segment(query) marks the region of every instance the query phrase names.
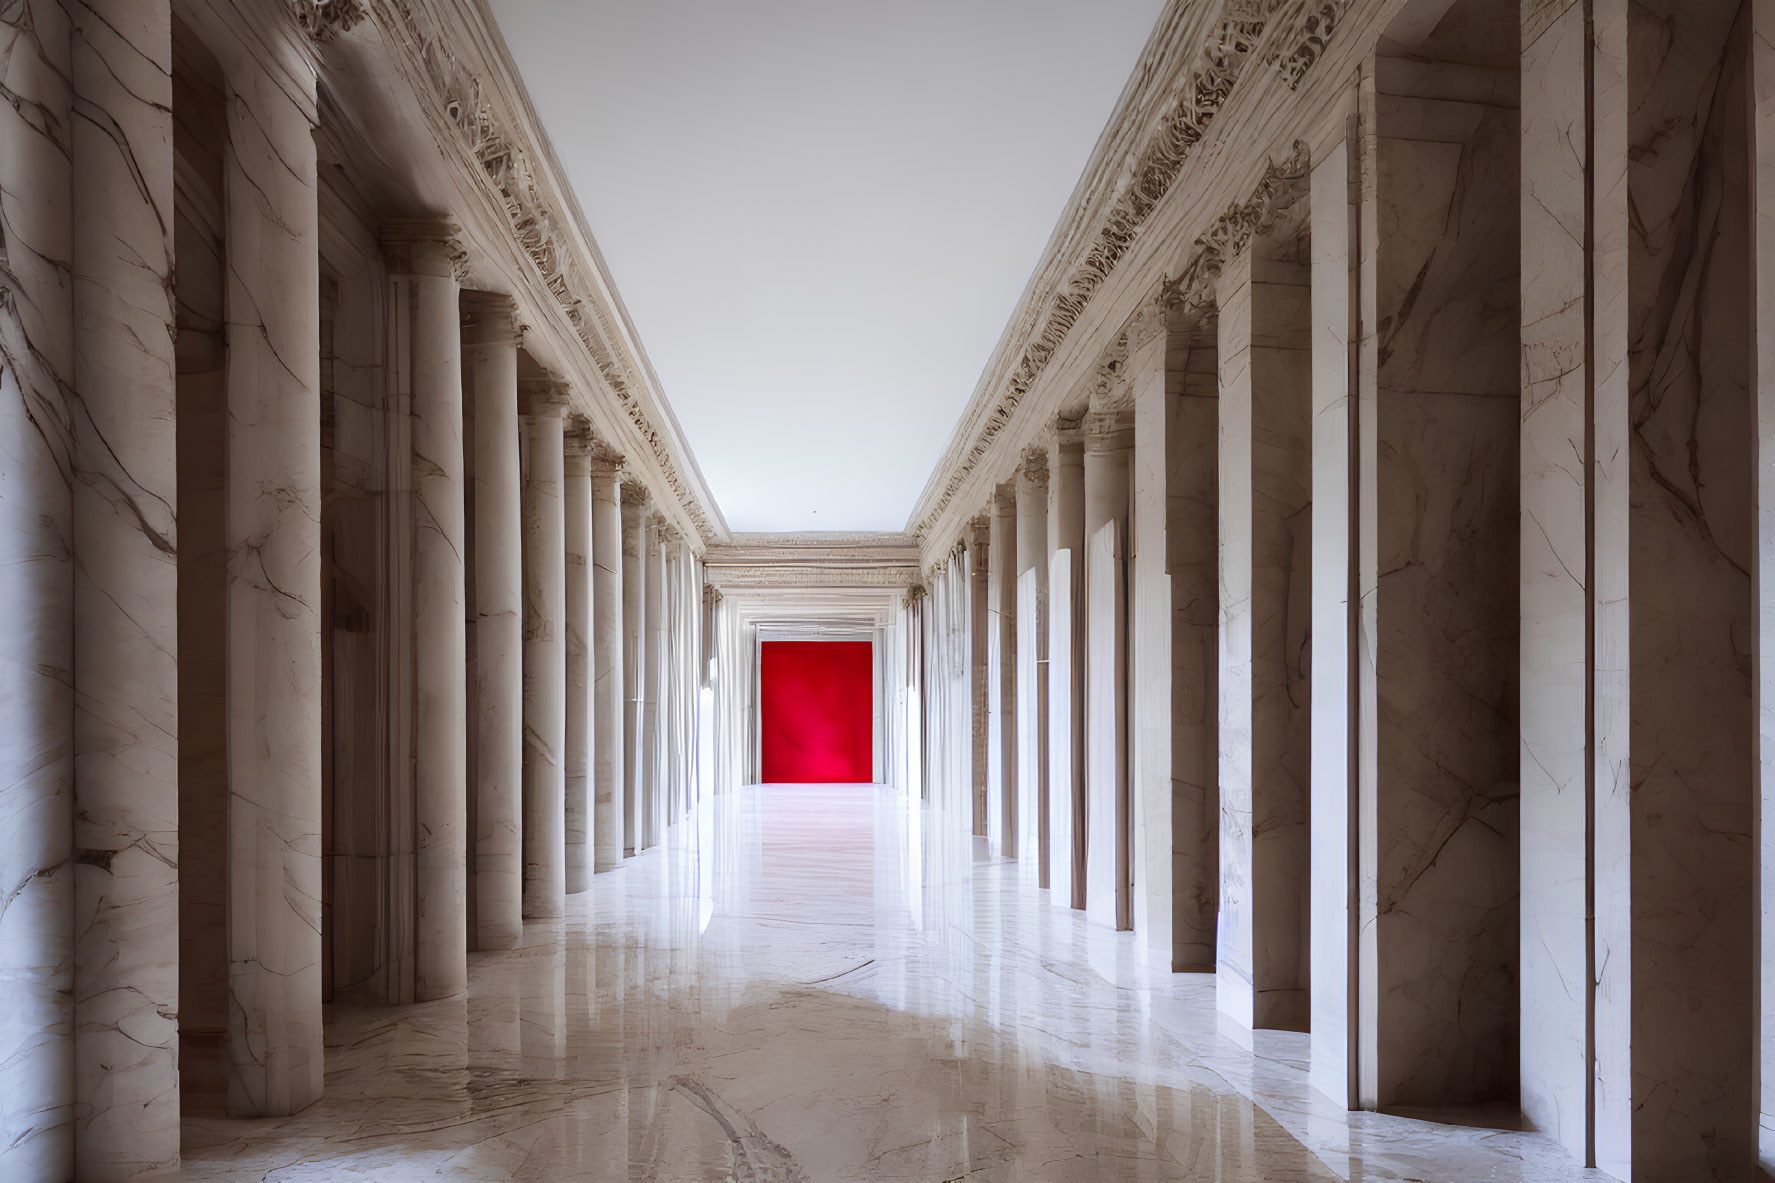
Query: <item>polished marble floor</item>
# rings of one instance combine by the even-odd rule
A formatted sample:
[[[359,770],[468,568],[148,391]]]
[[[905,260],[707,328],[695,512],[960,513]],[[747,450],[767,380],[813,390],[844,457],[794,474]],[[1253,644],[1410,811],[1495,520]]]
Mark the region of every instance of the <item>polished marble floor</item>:
[[[972,839],[891,791],[866,787],[772,786],[721,798],[672,831],[669,842],[596,879],[560,922],[532,925],[520,950],[473,956],[467,998],[393,1009],[333,1008],[328,1019],[326,1097],[297,1117],[271,1120],[188,1119],[185,1129],[187,1179],[488,1180],[776,1181],[1415,1180],[1424,1182],[1595,1180],[1540,1136],[1341,1111],[1306,1086],[1306,1037],[1282,1032],[1243,1037],[1215,1018],[1211,977],[1163,973],[1139,962],[1131,938],[1088,926],[1079,914],[1050,907],[1023,865],[979,857]]]

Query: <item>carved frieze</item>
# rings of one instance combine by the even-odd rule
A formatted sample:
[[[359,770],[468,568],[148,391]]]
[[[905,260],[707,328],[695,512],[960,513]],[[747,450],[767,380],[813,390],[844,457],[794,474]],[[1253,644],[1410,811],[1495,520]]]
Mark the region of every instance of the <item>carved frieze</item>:
[[[1275,67],[1290,90],[1297,90],[1308,72],[1323,54],[1328,43],[1349,5],[1350,0],[1292,0],[1285,16],[1286,26],[1296,32],[1296,36],[1279,42],[1268,58],[1268,63]]]
[[[291,0],[293,13],[299,25],[316,42],[330,41],[340,33],[348,31],[364,19],[367,13],[363,0]]]
[[[617,310],[602,294],[573,235],[571,225],[537,176],[537,167],[519,121],[483,81],[480,72],[464,62],[427,5],[416,0],[372,0],[392,39],[418,67],[438,111],[455,131],[455,138],[495,192],[513,235],[581,342],[705,544],[717,541],[713,524],[676,462],[665,436],[650,417],[640,395],[646,384],[642,365],[626,346]],[[365,0],[301,0],[306,4],[323,8],[347,2],[361,7]]]

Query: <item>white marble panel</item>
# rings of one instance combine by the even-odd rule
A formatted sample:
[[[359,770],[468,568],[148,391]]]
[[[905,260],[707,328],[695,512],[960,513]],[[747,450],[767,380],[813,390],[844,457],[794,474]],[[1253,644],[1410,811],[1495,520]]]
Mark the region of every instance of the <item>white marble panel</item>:
[[[524,420],[526,433],[524,491],[524,648],[523,659],[524,739],[522,839],[523,861],[523,916],[527,919],[559,917],[564,897],[565,596],[565,534],[562,499],[565,391],[532,394]]]
[[[1758,1162],[1765,1173],[1775,1174],[1775,684],[1775,483],[1775,465],[1767,461],[1775,452],[1775,2],[1755,0],[1750,7],[1749,91],[1752,104],[1749,148],[1753,165],[1750,184],[1754,301],[1753,388],[1756,400],[1758,464],[1756,589],[1757,597],[1757,696],[1759,780],[1757,873],[1759,890],[1758,1031],[1757,1064]]]
[[[622,515],[618,479],[620,459],[609,455],[593,455],[591,465],[592,586],[591,590],[593,685],[592,694],[593,870],[600,873],[620,867],[624,856],[625,809],[624,662],[623,627],[626,613],[623,597]]]
[[[1051,554],[1049,573],[1049,707],[1048,760],[1050,769],[1062,771],[1049,780],[1049,877],[1050,903],[1057,907],[1076,907],[1083,894],[1083,780],[1072,775],[1075,767],[1083,767],[1083,701],[1075,689],[1078,680],[1075,671],[1083,656],[1083,638],[1076,626],[1073,550],[1063,549]]]
[[[1045,794],[1046,740],[1044,724],[1047,711],[1045,677],[1048,663],[1037,659],[1038,638],[1044,631],[1045,602],[1038,607],[1038,597],[1045,600],[1036,569],[1026,568],[1017,579],[1016,716],[1017,765],[1018,769],[1016,814],[1018,825],[1017,846],[1031,881],[1045,887],[1045,868],[1047,863]]]
[[[1087,916],[1095,923],[1120,930],[1130,927],[1128,786],[1126,776],[1126,622],[1124,561],[1120,546],[1121,522],[1111,520],[1090,538],[1086,563],[1086,780],[1087,784],[1085,894]]]

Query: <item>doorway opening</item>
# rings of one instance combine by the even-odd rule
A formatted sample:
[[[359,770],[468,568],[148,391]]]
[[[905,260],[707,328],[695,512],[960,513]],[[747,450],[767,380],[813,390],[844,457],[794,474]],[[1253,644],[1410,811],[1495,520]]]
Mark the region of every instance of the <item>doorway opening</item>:
[[[874,655],[871,641],[771,641],[761,643],[760,670],[762,778],[765,783],[872,783],[873,779],[874,700]]]

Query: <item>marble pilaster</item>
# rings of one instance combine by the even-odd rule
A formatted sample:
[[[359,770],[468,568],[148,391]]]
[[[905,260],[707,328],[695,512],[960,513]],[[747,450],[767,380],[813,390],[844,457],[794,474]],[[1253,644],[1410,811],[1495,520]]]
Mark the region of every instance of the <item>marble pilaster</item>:
[[[414,693],[413,752],[416,850],[414,999],[421,1002],[448,997],[467,989],[467,714],[464,537],[463,391],[459,289],[463,260],[451,224],[397,223],[383,228],[391,282],[408,318],[410,356],[396,361],[411,392],[412,502],[412,620]]]
[[[1046,448],[1032,448],[1024,456],[1016,482],[1017,536],[1017,672],[1016,723],[1018,754],[1018,848],[1025,860],[1034,864],[1034,880],[1041,889],[1049,887],[1050,823],[1048,804],[1048,550],[1048,464]]]
[[[67,429],[75,370],[70,192],[73,151],[71,37],[63,7],[48,0],[24,0],[0,16],[0,55],[5,62],[9,102],[0,106],[0,154],[9,183],[0,188],[0,225],[6,229],[6,267],[0,275],[0,596],[12,635],[0,651],[0,698],[9,708],[0,754],[0,810],[7,820],[7,840],[0,843],[0,978],[7,986],[7,1004],[0,1013],[0,1140],[8,1167],[24,1178],[65,1179],[73,1176],[75,1103],[73,865],[74,773],[73,513],[70,480],[75,443]]]
[[[657,514],[651,514],[645,524],[643,537],[644,601],[643,672],[639,740],[641,767],[640,796],[641,822],[638,849],[646,849],[658,844],[664,836],[665,811],[661,716],[662,685],[665,674],[665,552],[664,523]]]
[[[970,795],[974,836],[989,837],[989,793],[991,750],[989,702],[990,690],[990,574],[989,557],[990,515],[982,514],[970,520],[967,536],[969,579],[966,591],[969,676],[970,744]]]
[[[591,710],[593,871],[604,872],[621,866],[624,854],[624,620],[622,536],[623,526],[618,479],[623,458],[595,439],[587,456],[590,473],[592,706]]]
[[[591,582],[591,482],[589,458],[590,436],[585,420],[574,417],[566,428],[563,479],[563,516],[565,539],[565,711],[563,772],[564,786],[564,881],[566,894],[585,892],[590,880],[594,831],[587,784],[592,760],[591,695],[592,589]]]
[[[1019,857],[1017,838],[1016,618],[1015,609],[1017,569],[1016,540],[1017,529],[1015,487],[1007,484],[994,491],[989,529],[988,558],[988,748],[987,829],[989,846],[1004,857]]]
[[[1126,602],[1126,530],[1130,497],[1130,466],[1133,438],[1131,418],[1127,411],[1101,410],[1087,415],[1084,457],[1084,527],[1086,543],[1084,602],[1086,672],[1085,717],[1087,810],[1086,814],[1085,911],[1094,922],[1125,931],[1132,927],[1131,815],[1127,769]]]
[[[1754,164],[1750,181],[1752,252],[1754,259],[1752,380],[1757,426],[1757,554],[1756,558],[1758,777],[1756,874],[1758,891],[1757,1034],[1756,1063],[1757,1163],[1764,1172],[1775,1174],[1775,685],[1775,593],[1775,466],[1763,460],[1775,454],[1775,264],[1775,133],[1775,3],[1759,0],[1750,7],[1749,88],[1751,106],[1748,151]]]
[[[476,831],[474,852],[477,950],[513,948],[522,934],[523,632],[523,484],[520,460],[517,361],[519,330],[510,298],[478,294],[470,303],[472,320],[467,360],[473,371],[475,395],[475,623]]]
[[[1211,316],[1159,326],[1144,341],[1131,341],[1127,373],[1133,401],[1129,594],[1129,765],[1134,871],[1133,925],[1149,957],[1178,971],[1207,971],[1214,963],[1219,816],[1218,751],[1217,444],[1218,419],[1217,346]]]
[[[564,892],[564,780],[566,657],[565,632],[565,532],[563,502],[564,421],[568,395],[564,383],[547,378],[532,381],[522,393],[525,431],[524,521],[523,780],[522,808],[523,914],[525,919],[554,918],[562,913]]]
[[[74,1157],[79,1177],[117,1179],[176,1171],[179,1160],[178,1013],[178,865],[177,472],[172,230],[171,13],[167,0],[90,0],[80,8],[72,38],[73,85],[80,116],[72,121],[73,187],[74,473],[74,850]],[[29,164],[14,176],[36,178]]]
[[[1297,243],[1260,236],[1226,265],[1219,282],[1220,442],[1220,906],[1216,967],[1217,1007],[1246,1027],[1307,1029],[1307,895],[1310,728],[1306,662],[1310,524],[1310,291],[1307,267],[1296,258]]]
[[[321,1010],[321,787],[319,287],[313,72],[292,43],[274,58],[238,50],[226,64],[229,150],[224,159],[227,324],[226,631],[228,844],[228,1110],[238,1116],[272,1116],[298,1112],[319,1097],[323,1080]],[[287,88],[290,76],[304,79],[299,92]]]
[[[1084,722],[1085,718],[1083,598],[1084,586],[1084,494],[1083,439],[1077,423],[1059,419],[1050,445],[1046,559],[1048,564],[1048,678],[1049,874],[1050,902],[1057,907],[1084,907],[1085,826],[1086,799]]]
[[[642,753],[641,743],[645,621],[644,525],[648,495],[645,485],[637,481],[623,481],[620,490],[622,577],[623,770],[623,854],[630,857],[640,850]]]
[[[1355,450],[1360,441],[1354,385],[1356,217],[1350,182],[1357,172],[1354,141],[1341,136],[1316,148],[1309,183],[1312,401],[1311,646],[1310,882],[1311,1080],[1315,1088],[1351,1109],[1361,1104],[1358,1020],[1362,984],[1355,977],[1359,917],[1356,878],[1361,711],[1365,700],[1358,694],[1360,659],[1359,600],[1356,581],[1358,552]]]

